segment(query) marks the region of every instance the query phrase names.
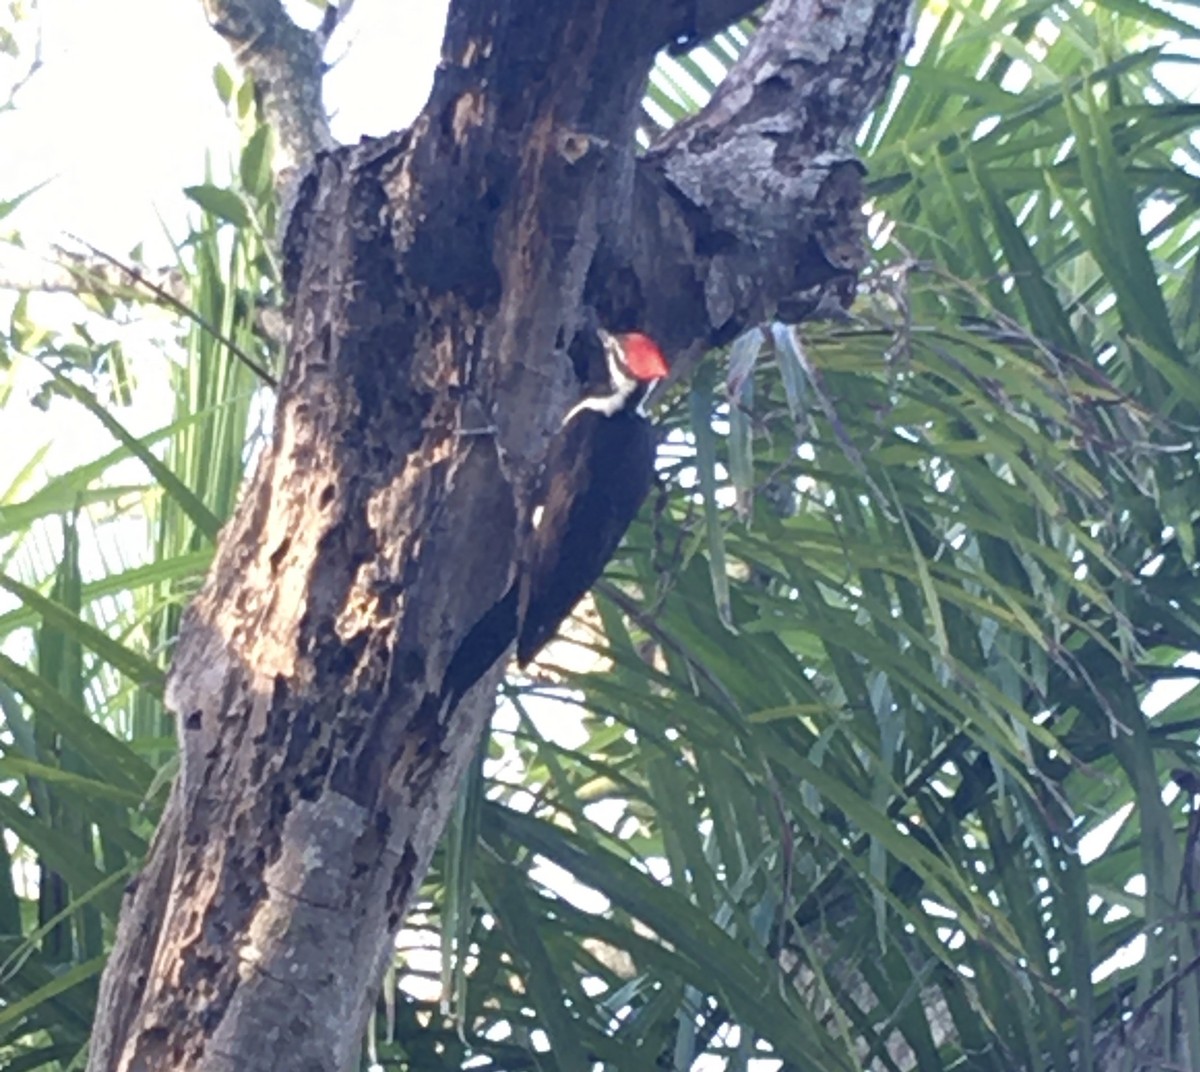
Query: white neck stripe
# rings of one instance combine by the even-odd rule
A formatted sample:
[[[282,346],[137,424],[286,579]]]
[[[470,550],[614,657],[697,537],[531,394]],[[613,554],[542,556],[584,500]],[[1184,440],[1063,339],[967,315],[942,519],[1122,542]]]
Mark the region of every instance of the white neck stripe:
[[[568,423],[581,412],[590,410],[601,414],[606,417],[613,417],[623,406],[626,398],[619,394],[606,396],[584,398],[569,410],[563,421],[564,425]]]
[[[600,396],[589,396],[582,399],[569,410],[563,422],[564,425],[581,412],[588,410],[599,413],[606,417],[611,417],[625,408],[631,396],[645,386],[635,379],[622,377],[615,381],[616,390],[611,394]],[[644,407],[645,391],[633,409],[637,415],[645,417]]]
[[[606,417],[612,417],[624,408],[633,394],[646,386],[628,373],[621,359],[621,352],[615,342],[611,345],[606,341],[604,347],[613,393],[601,396],[591,396],[583,398],[570,409],[563,421],[564,425],[583,411],[594,411]],[[644,417],[645,390],[634,409],[635,414]]]

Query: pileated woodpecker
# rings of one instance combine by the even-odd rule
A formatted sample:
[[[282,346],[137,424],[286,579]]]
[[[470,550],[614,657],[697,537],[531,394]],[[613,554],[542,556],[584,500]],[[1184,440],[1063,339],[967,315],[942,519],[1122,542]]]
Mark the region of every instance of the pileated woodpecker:
[[[517,647],[518,664],[524,667],[543,647],[602,572],[654,483],[655,433],[642,407],[649,388],[670,371],[657,344],[641,332],[613,335],[600,330],[610,381],[610,393],[582,399],[569,411],[549,450],[545,471],[543,508],[520,579],[518,607],[520,626]]]
[[[600,330],[609,378],[606,393],[584,397],[570,410],[550,446],[543,476],[540,515],[514,584],[467,634],[448,666],[441,693],[443,701],[455,702],[488,670],[516,637],[518,664],[523,667],[534,658],[597,579],[637,513],[654,480],[655,434],[642,406],[651,386],[670,372],[663,354],[651,337],[635,332],[616,335]]]

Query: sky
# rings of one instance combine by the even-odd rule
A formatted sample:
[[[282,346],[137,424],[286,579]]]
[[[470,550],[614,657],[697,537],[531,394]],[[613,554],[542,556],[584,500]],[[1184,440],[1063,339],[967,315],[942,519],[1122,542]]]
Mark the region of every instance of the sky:
[[[24,61],[17,69],[0,53],[0,102],[32,52],[39,29],[43,64],[16,96],[16,109],[0,115],[0,203],[42,186],[0,223],[0,234],[19,230],[25,252],[0,241],[0,317],[7,318],[12,303],[4,285],[52,277],[52,246],[74,236],[119,257],[142,243],[148,263],[170,265],[175,257],[168,236],[183,238],[195,209],[181,191],[204,181],[208,167],[219,184],[229,173],[240,135],[215,90],[212,71],[219,62],[234,70],[228,45],[208,26],[201,0],[37,0],[20,40]],[[426,100],[438,58],[447,0],[358,0],[328,48],[325,89],[335,137],[349,143],[366,134],[384,134],[409,124]],[[0,441],[20,449],[0,449],[0,490],[63,419],[72,421],[71,437],[56,436],[47,466],[60,472],[95,452],[95,438],[83,433],[70,407],[53,406],[49,413],[10,401]],[[34,294],[30,307],[36,321],[65,326],[78,318],[78,306],[60,295]],[[17,401],[34,396],[40,377],[32,362],[18,368]],[[125,417],[136,434],[158,426],[160,404]],[[295,17],[315,22],[315,7],[293,0]],[[157,326],[145,322],[145,347],[151,347]],[[138,346],[138,333],[130,330],[124,338],[130,348]],[[169,406],[165,382],[154,398]]]
[[[3,223],[16,226],[35,245],[75,232],[100,247],[120,252],[161,233],[160,215],[174,230],[181,230],[187,204],[180,190],[203,180],[209,151],[218,177],[232,151],[237,134],[215,92],[211,73],[218,62],[230,63],[228,46],[208,27],[200,0],[124,0],[103,4],[92,0],[40,0],[32,21],[41,25],[44,65],[17,97],[17,111],[0,116],[0,201],[49,179],[50,183]],[[335,64],[325,83],[336,138],[344,142],[397,129],[411,121],[428,95],[444,25],[445,0],[359,0],[331,44],[327,59]],[[296,3],[296,15],[312,17],[311,5]],[[6,86],[0,65],[0,91]]]

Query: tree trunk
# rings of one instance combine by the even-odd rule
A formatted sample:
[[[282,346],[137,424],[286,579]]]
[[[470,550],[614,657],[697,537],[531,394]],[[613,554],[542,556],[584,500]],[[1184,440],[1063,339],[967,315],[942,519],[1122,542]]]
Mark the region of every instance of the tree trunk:
[[[530,525],[530,494],[549,438],[578,388],[568,350],[583,355],[591,317],[616,330],[637,326],[656,337],[680,370],[704,350],[769,317],[850,295],[861,256],[860,169],[850,149],[856,129],[885,86],[906,38],[907,0],[857,0],[836,9],[797,0],[775,0],[753,44],[710,106],[639,161],[633,141],[645,79],[660,46],[731,21],[754,6],[747,0],[644,4],[635,0],[458,0],[452,6],[432,100],[410,131],[320,155],[302,185],[284,251],[292,333],[272,444],[261,460],[182,629],[168,687],[181,738],[182,770],[142,876],[128,897],[102,989],[89,1069],[330,1070],[345,1067],[361,1035],[393,933],[422,877],[489,714],[499,667],[448,712],[437,701],[447,665],[468,631],[509,585]]]

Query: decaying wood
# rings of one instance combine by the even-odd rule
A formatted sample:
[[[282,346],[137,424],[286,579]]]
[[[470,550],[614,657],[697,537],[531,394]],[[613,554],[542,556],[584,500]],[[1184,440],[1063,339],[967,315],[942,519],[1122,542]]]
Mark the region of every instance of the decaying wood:
[[[851,287],[861,258],[859,172],[850,140],[889,77],[905,37],[906,0],[860,0],[833,9],[803,0],[775,0],[759,38],[708,109],[639,161],[631,148],[642,89],[657,49],[692,32],[693,4],[619,0],[459,0],[451,5],[441,66],[430,102],[410,131],[320,155],[303,187],[286,259],[293,296],[290,349],[271,448],[261,460],[182,629],[168,689],[182,737],[182,773],[143,877],[128,899],[101,997],[90,1070],[342,1069],[357,1043],[393,933],[422,877],[490,711],[497,669],[449,713],[430,703],[460,640],[509,583],[529,521],[531,487],[550,435],[577,387],[567,353],[593,309],[610,328],[645,327],[680,361],[766,317]],[[736,19],[753,4],[712,0],[703,18]]]

